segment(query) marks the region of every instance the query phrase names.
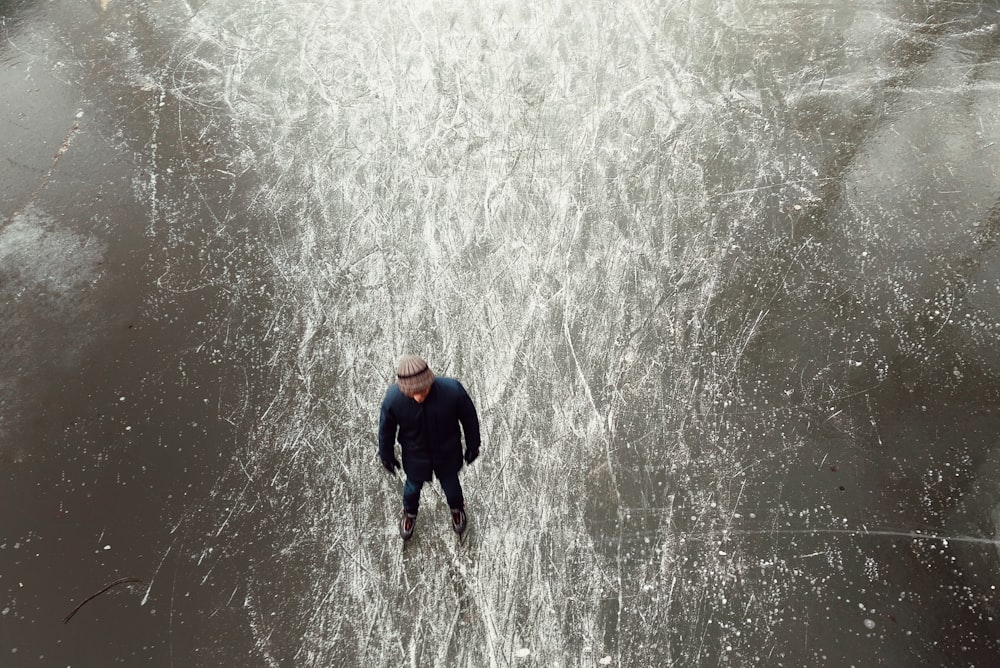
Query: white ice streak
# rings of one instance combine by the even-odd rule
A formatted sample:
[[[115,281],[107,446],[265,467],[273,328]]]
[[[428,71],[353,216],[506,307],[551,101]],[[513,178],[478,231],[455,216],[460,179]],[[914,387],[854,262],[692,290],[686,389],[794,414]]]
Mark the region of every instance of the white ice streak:
[[[724,651],[749,662],[748,637],[770,646],[788,588],[747,586],[751,556],[729,539],[762,533],[738,527],[747,477],[759,461],[724,423],[744,354],[768,326],[769,304],[738,303],[736,335],[720,339],[716,299],[737,254],[735,230],[761,218],[761,198],[789,191],[808,204],[825,181],[807,159],[784,160],[792,134],[783,124],[801,82],[816,80],[811,66],[746,60],[740,47],[770,10],[741,3],[668,3],[667,15],[630,4],[456,3],[414,5],[256,2],[208,2],[192,15],[185,44],[183,94],[211,108],[226,108],[248,150],[239,158],[262,182],[254,204],[274,219],[281,246],[271,250],[280,295],[264,335],[277,381],[253,442],[233,473],[240,502],[221,518],[214,539],[238,521],[266,528],[272,544],[254,557],[247,579],[246,610],[260,650],[272,665],[509,665],[513,656],[548,665],[586,664],[695,665]],[[444,500],[428,488],[414,541],[402,554],[392,532],[399,505],[399,482],[378,472],[373,435],[378,406],[397,354],[425,353],[438,373],[459,377],[479,403],[485,439],[482,459],[465,473],[471,528],[461,548],[448,533]],[[780,35],[825,34],[823,12],[767,22]],[[758,562],[762,580],[802,581],[802,572],[777,556]],[[755,96],[740,96],[723,83],[739,76],[754,84]],[[889,48],[875,23],[865,49]],[[869,54],[846,49],[844,58],[867,62]],[[793,454],[801,440],[775,446]]]

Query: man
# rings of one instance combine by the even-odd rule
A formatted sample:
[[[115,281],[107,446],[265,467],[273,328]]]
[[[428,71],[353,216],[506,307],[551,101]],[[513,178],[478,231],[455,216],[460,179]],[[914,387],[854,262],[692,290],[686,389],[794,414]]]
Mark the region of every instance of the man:
[[[475,406],[463,386],[455,378],[435,377],[424,358],[408,354],[400,360],[396,370],[397,382],[388,388],[381,406],[379,422],[379,455],[383,466],[392,474],[401,465],[394,452],[397,436],[401,447],[402,463],[406,478],[403,490],[403,511],[398,531],[405,542],[412,536],[419,507],[419,498],[423,484],[437,477],[451,510],[452,530],[461,535],[465,530],[467,521],[463,494],[458,474],[464,462],[470,465],[480,454],[480,428]],[[463,458],[462,431],[465,438],[465,450]]]

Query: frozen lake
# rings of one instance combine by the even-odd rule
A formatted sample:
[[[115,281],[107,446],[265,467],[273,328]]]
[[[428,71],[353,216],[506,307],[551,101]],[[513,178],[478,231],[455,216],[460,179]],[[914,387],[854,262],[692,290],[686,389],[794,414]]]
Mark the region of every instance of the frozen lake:
[[[0,666],[989,666],[1000,652],[997,539],[1000,528],[1000,11],[995,2],[430,2],[89,1],[0,0],[0,465]],[[423,354],[437,374],[459,377],[478,405],[483,433],[482,457],[463,474],[471,527],[462,544],[451,534],[444,498],[427,488],[415,538],[403,551],[397,533],[400,484],[378,466],[375,435],[378,407],[399,355]]]

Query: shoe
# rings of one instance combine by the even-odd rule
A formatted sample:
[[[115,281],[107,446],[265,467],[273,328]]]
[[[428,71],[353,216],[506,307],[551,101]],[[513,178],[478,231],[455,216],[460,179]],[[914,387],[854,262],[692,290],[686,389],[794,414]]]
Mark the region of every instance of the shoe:
[[[416,514],[411,514],[404,511],[401,517],[399,527],[399,532],[401,537],[404,541],[409,540],[412,536],[414,531],[416,516]]]
[[[467,524],[467,517],[464,508],[459,509],[451,509],[451,525],[453,530],[460,535],[465,531]]]

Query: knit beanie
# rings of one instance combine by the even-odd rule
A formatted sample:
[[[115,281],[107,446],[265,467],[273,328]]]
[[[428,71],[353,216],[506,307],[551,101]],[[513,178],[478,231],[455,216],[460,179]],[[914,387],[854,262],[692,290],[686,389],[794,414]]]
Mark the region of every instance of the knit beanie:
[[[421,357],[413,355],[405,355],[399,362],[397,368],[397,383],[400,389],[404,394],[409,395],[428,389],[432,384],[435,377],[425,360]]]

